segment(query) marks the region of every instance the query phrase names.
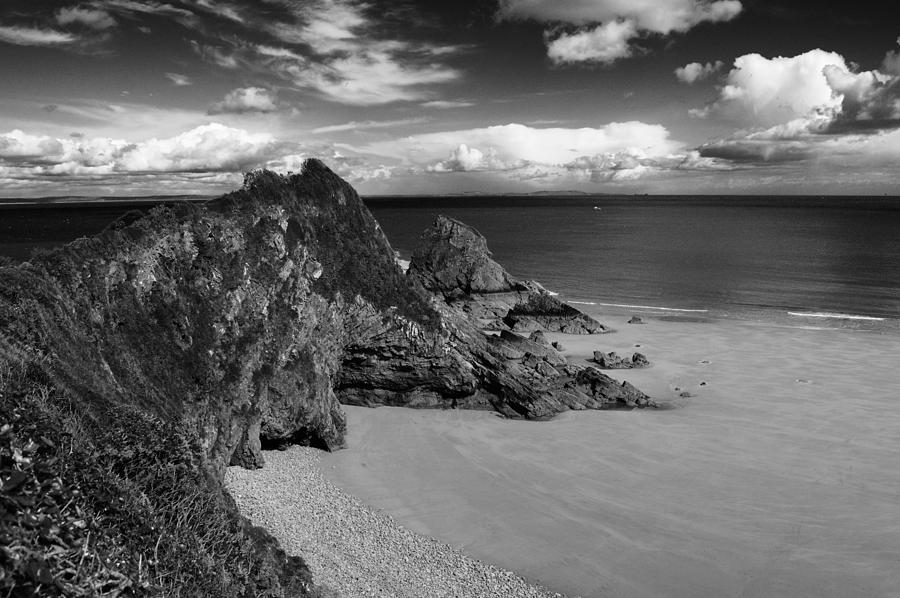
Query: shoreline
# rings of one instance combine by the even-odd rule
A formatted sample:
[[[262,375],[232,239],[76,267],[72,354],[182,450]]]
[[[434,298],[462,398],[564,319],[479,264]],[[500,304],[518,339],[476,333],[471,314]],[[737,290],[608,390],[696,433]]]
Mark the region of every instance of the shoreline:
[[[646,598],[662,595],[684,598],[706,595],[841,597],[848,595],[892,596],[886,589],[900,583],[900,572],[894,572],[889,530],[900,513],[896,485],[884,473],[891,470],[900,443],[890,433],[900,422],[891,388],[900,388],[900,374],[892,364],[897,335],[842,328],[810,329],[728,320],[693,322],[645,317],[646,324],[625,324],[632,311],[589,313],[617,330],[611,334],[580,336],[545,333],[546,339],[562,341],[568,359],[580,365],[595,350],[646,353],[650,368],[605,371],[614,378],[629,381],[669,409],[567,413],[545,422],[505,420],[483,412],[348,408],[348,449],[323,456],[323,474],[339,487],[417,531],[464,549],[467,553],[571,595],[590,597]]]
[[[389,515],[371,507],[331,483],[321,473],[320,450],[294,445],[285,451],[265,451],[265,468],[251,471],[234,465],[226,470],[225,484],[242,514],[277,538],[286,552],[303,558],[312,572],[314,582],[326,590],[324,595],[357,598],[388,596],[399,598],[443,597],[464,598],[566,598],[563,594],[555,593],[528,582],[516,574],[472,558],[445,543],[406,528]]]

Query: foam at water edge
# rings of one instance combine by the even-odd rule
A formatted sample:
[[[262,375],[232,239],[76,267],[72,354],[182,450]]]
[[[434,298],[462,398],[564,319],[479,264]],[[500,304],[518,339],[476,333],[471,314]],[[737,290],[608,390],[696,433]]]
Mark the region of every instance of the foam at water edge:
[[[693,313],[708,313],[709,310],[703,309],[685,309],[638,305],[618,304],[606,303],[599,303],[600,306],[629,308],[634,309],[641,309],[676,312]],[[569,303],[575,303],[574,301]]]
[[[792,316],[814,318],[837,319],[872,321],[884,322],[884,318],[857,315],[822,312],[786,312]]]

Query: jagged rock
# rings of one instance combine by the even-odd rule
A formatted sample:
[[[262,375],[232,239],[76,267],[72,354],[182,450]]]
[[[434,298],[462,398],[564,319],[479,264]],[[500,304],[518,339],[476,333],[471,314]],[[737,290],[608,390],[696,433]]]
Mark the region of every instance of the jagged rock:
[[[537,330],[541,330],[571,334],[592,334],[608,332],[608,328],[580,311],[546,293],[531,293],[525,299],[514,306],[503,319],[504,323],[516,332],[529,332]]]
[[[529,340],[541,344],[547,344],[547,340],[542,330],[536,330],[529,335]]]
[[[629,319],[627,323],[630,324],[644,324],[644,322],[641,317],[636,316],[632,316],[631,319]]]
[[[568,322],[556,329],[600,327],[587,317],[548,297],[538,286],[515,282],[491,257],[478,231],[447,219],[439,220],[405,277],[385,236],[352,187],[318,161],[309,160],[299,175],[283,176],[263,171],[249,174],[242,189],[202,205],[179,205],[156,208],[146,217],[119,222],[96,237],[81,240],[0,274],[0,325],[52,357],[53,374],[75,392],[101,396],[111,404],[138,405],[166,421],[196,430],[206,467],[217,477],[230,462],[254,468],[263,464],[259,447],[301,443],[333,449],[343,446],[346,423],[340,403],[493,409],[512,417],[543,419],[569,408],[606,408],[612,399],[600,395],[613,386],[587,392],[574,379],[582,374],[551,347],[507,332],[489,340],[472,314],[462,311],[452,298],[459,293],[503,291],[521,305],[554,306],[551,312],[527,312]],[[25,310],[41,310],[41,331],[22,328],[14,318]]]
[[[578,310],[556,299],[536,281],[520,281],[509,275],[492,257],[484,237],[473,228],[450,218],[438,216],[434,223],[422,236],[419,247],[414,251],[407,276],[417,284],[468,315],[480,321],[483,328],[495,330],[510,329],[520,332],[543,330],[579,334],[606,332],[606,327]]]
[[[601,351],[593,351],[593,361],[597,363],[602,369],[629,369],[646,367],[651,364],[644,355],[636,352],[630,357],[621,357],[615,352],[605,353]]]
[[[576,377],[576,384],[583,389],[585,393],[601,401],[606,408],[624,407],[635,408],[653,407],[657,405],[643,393],[628,382],[619,383],[591,366],[580,371]]]
[[[433,226],[426,230],[418,247],[413,254],[408,271],[408,276],[419,283],[427,290],[450,297],[456,297],[463,294],[508,292],[518,290],[515,280],[492,258],[485,239],[477,230],[456,220],[439,215]]]

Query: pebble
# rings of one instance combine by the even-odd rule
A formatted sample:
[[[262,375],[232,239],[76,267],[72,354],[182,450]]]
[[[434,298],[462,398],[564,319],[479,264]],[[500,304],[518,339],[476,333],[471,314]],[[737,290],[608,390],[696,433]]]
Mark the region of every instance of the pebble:
[[[255,525],[266,528],[289,554],[303,557],[311,571],[316,584],[346,598],[385,596],[400,598],[566,598],[561,594],[552,592],[528,582],[516,574],[472,558],[448,545],[406,529],[384,513],[371,509],[324,478],[319,469],[320,451],[306,447],[295,446],[285,451],[264,452],[266,466],[258,471],[229,466],[225,478],[226,486],[243,514]]]

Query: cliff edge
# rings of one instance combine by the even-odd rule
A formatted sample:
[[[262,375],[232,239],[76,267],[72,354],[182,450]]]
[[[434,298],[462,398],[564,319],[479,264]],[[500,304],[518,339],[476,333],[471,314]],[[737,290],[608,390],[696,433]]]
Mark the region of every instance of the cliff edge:
[[[486,336],[479,321],[455,302],[476,293],[535,291],[513,279],[489,257],[483,237],[460,223],[451,223],[463,254],[439,256],[443,246],[428,242],[408,277],[399,269],[387,239],[354,190],[319,161],[308,160],[300,174],[283,176],[264,171],[248,174],[243,188],[201,206],[180,204],[155,208],[147,215],[122,218],[101,234],[37,256],[17,267],[0,268],[0,497],[6,513],[0,544],[14,547],[0,554],[6,576],[0,579],[0,589],[80,596],[99,581],[128,595],[268,596],[318,596],[303,562],[286,557],[268,535],[242,521],[220,482],[227,464],[262,467],[261,447],[301,443],[333,450],[342,446],[346,423],[339,403],[495,409],[511,417],[546,418],[566,409],[629,407],[651,405],[647,396],[592,369],[568,364],[552,348],[509,331]],[[447,260],[466,269],[466,276],[445,277]],[[502,315],[516,317],[515,305]]]

